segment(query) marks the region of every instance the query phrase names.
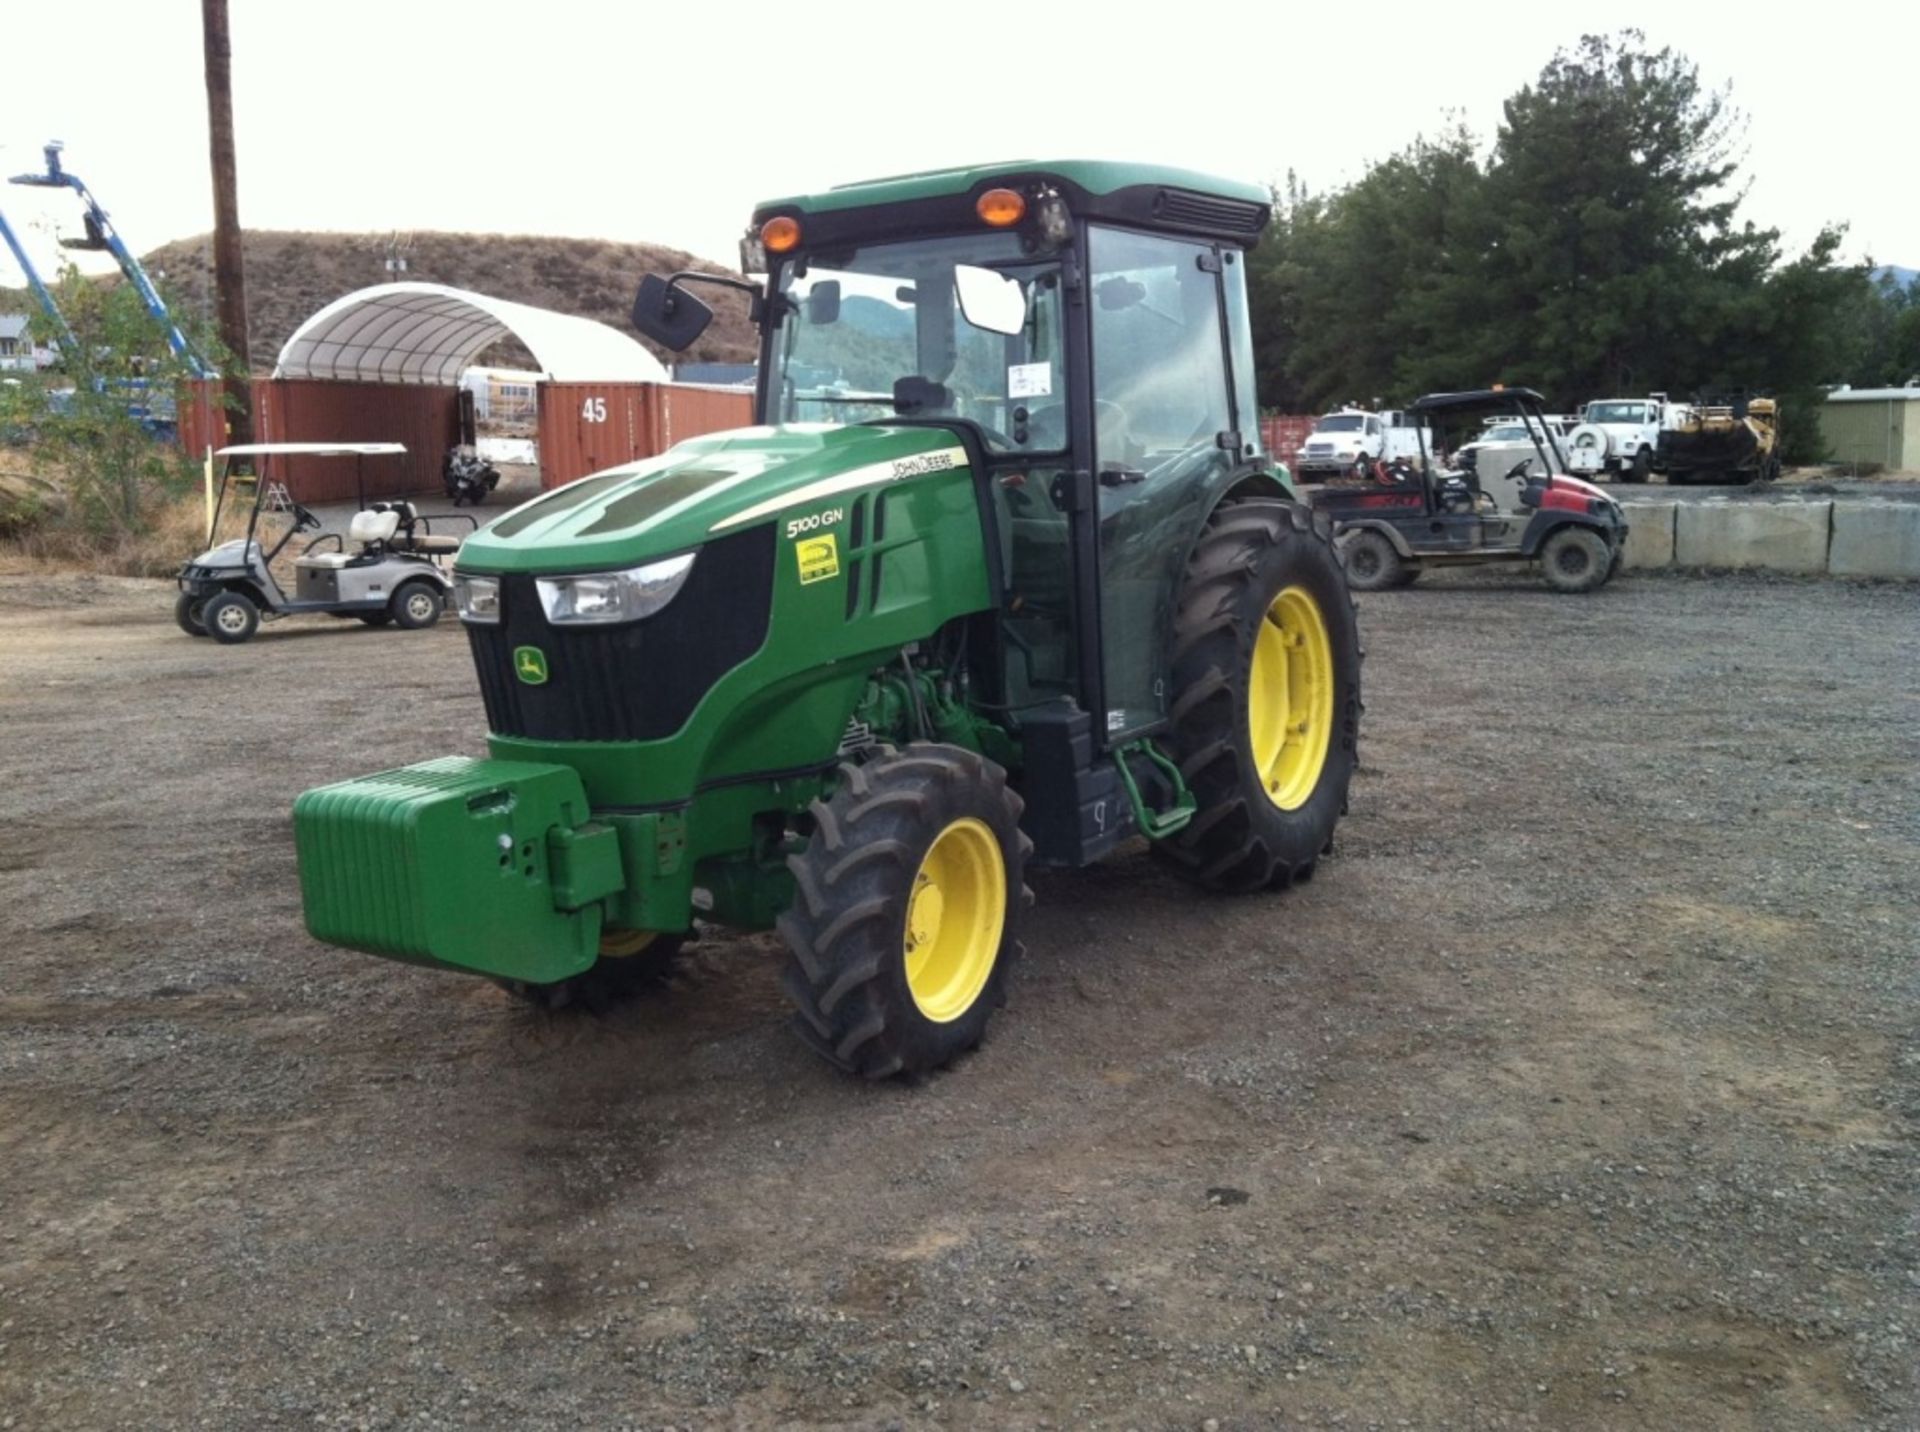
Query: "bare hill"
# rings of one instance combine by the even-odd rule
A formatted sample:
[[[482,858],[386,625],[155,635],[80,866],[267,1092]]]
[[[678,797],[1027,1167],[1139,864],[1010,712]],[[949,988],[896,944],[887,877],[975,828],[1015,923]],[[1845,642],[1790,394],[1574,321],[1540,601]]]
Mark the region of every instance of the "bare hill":
[[[641,275],[689,267],[725,273],[724,267],[660,245],[551,237],[423,232],[405,237],[406,272],[389,274],[385,266],[391,243],[389,235],[249,230],[245,242],[251,356],[256,371],[267,371],[293,328],[319,308],[350,291],[397,279],[442,283],[605,322],[623,332],[632,333],[627,315]],[[212,315],[211,237],[205,235],[164,245],[143,256],[143,261],[185,307]],[[757,350],[744,299],[710,288],[700,295],[716,309],[709,331],[685,354],[671,355],[642,339],[664,361],[751,361]],[[500,361],[518,362],[510,352],[492,355]]]

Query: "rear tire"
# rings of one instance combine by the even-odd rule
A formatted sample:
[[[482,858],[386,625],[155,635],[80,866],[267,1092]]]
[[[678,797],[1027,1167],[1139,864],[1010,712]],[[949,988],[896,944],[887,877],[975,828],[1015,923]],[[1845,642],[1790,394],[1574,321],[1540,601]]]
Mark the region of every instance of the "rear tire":
[[[242,593],[225,590],[208,599],[202,611],[201,621],[208,635],[221,644],[242,644],[253,636],[259,624],[259,612],[252,600]]]
[[[1020,916],[1031,898],[1022,878],[1032,843],[1017,825],[1024,805],[997,764],[960,747],[917,742],[858,766],[842,765],[838,790],[810,807],[816,828],[804,851],[787,859],[797,885],[794,902],[776,924],[792,955],[781,985],[797,1009],[796,1028],[814,1051],[847,1072],[874,1079],[935,1069],[980,1044],[993,1010],[1003,1002],[1008,967],[1019,953]]]
[[[627,954],[610,953],[610,948],[632,942],[632,932],[616,931],[602,940],[603,953],[596,963],[582,973],[557,982],[542,984],[503,979],[494,981],[521,1002],[550,1013],[575,1008],[601,1014],[619,1004],[663,986],[673,972],[687,936],[654,934]]]
[[[419,579],[412,579],[402,583],[392,597],[389,608],[393,621],[401,628],[411,630],[431,627],[437,623],[444,608],[444,597],[431,582]]]
[[[1221,507],[1193,551],[1175,618],[1171,729],[1161,744],[1178,764],[1197,801],[1196,815],[1184,831],[1152,847],[1190,879],[1208,889],[1234,892],[1279,887],[1310,877],[1346,807],[1349,784],[1357,762],[1361,650],[1356,613],[1345,572],[1326,529],[1297,504],[1253,500]]]
[[[1348,586],[1357,591],[1376,591],[1407,585],[1406,564],[1389,539],[1376,529],[1363,528],[1341,539],[1338,546],[1345,563]]]
[[[1573,594],[1589,592],[1604,584],[1614,571],[1614,553],[1606,540],[1589,528],[1568,525],[1553,532],[1541,547],[1539,560],[1546,583],[1558,592]]]
[[[195,637],[204,637],[208,635],[203,619],[207,599],[183,592],[177,598],[174,610],[175,622],[184,633]]]

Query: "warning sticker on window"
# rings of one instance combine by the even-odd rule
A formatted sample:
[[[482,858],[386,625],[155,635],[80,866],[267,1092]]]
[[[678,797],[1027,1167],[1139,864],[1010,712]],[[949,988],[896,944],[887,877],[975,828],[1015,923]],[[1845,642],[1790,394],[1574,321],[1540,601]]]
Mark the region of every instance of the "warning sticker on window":
[[[1051,363],[1046,362],[1010,365],[1008,369],[1008,398],[1013,399],[1050,396],[1052,389]]]
[[[821,537],[802,540],[795,544],[799,581],[803,585],[839,576],[840,568],[835,535],[829,534]]]

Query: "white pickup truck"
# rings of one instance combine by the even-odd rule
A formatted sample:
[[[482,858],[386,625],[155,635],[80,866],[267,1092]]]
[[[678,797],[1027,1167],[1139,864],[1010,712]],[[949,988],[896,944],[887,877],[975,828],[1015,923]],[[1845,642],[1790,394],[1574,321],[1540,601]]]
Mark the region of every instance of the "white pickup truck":
[[[1396,410],[1377,412],[1355,408],[1342,408],[1322,416],[1306,439],[1292,467],[1304,479],[1351,474],[1375,462],[1404,458],[1417,463],[1422,455],[1417,428],[1407,413]]]
[[[1656,469],[1660,433],[1685,421],[1689,411],[1685,405],[1669,402],[1666,395],[1658,392],[1646,398],[1597,400],[1587,403],[1566,445],[1569,465],[1574,475],[1593,478],[1603,473],[1624,482],[1645,482]]]

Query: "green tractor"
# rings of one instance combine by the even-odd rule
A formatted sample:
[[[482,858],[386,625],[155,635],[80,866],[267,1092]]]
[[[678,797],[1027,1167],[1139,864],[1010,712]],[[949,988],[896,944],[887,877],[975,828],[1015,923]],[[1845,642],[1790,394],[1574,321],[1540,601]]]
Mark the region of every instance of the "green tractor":
[[[747,288],[761,337],[756,427],[687,440],[663,455],[559,487],[499,518],[463,545],[455,586],[490,726],[489,759],[446,758],[306,792],[294,807],[306,923],[317,939],[397,959],[488,976],[541,1005],[599,1005],[658,979],[698,921],[780,933],[790,953],[783,981],[804,1040],[842,1069],[875,1078],[936,1068],[979,1043],[1019,948],[1028,866],[1083,867],[1137,836],[1200,888],[1237,893],[1281,888],[1311,875],[1345,807],[1361,712],[1356,617],[1336,549],[1259,442],[1245,260],[1270,215],[1265,191],[1179,169],[1079,161],[940,171],[761,204],[743,247],[764,284],[687,272],[643,281],[633,315],[641,331],[683,349],[712,318],[694,285]]]

